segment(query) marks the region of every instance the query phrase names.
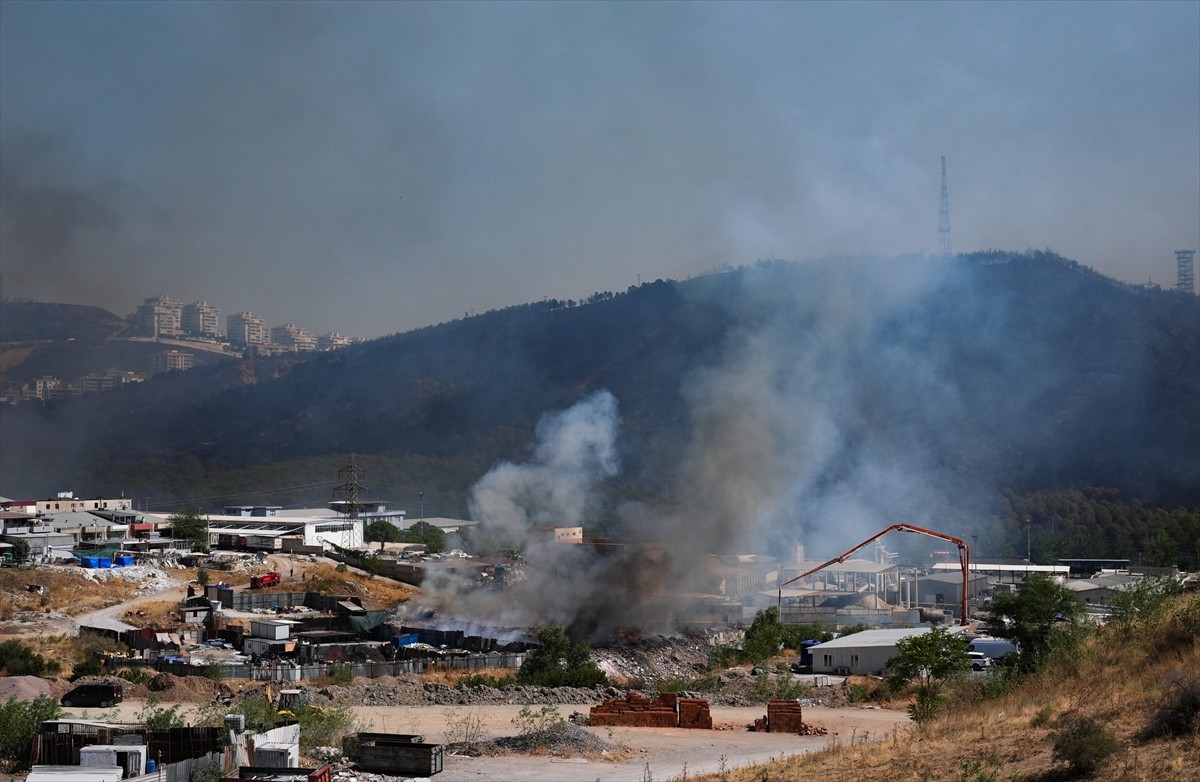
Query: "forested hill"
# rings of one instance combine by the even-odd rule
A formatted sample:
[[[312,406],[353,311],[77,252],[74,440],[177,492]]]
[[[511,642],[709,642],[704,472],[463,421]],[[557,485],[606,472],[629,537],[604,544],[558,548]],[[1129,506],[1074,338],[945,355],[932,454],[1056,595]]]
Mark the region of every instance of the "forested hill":
[[[39,497],[61,489],[162,499],[220,498],[268,489],[257,500],[282,504],[327,499],[338,468],[353,453],[381,494],[412,505],[418,488],[446,515],[463,514],[470,485],[500,460],[527,460],[538,420],[604,390],[617,400],[620,471],[597,481],[610,507],[625,498],[743,510],[749,496],[758,515],[813,517],[851,503],[860,515],[917,517],[935,501],[961,508],[998,492],[1107,487],[1152,506],[1200,503],[1200,301],[1194,296],[1123,285],[1050,253],[995,253],[945,260],[916,257],[803,263],[772,262],[681,282],[660,281],[579,302],[548,301],[500,310],[307,358],[253,359],[166,375],[112,393],[1,410],[0,494]]]

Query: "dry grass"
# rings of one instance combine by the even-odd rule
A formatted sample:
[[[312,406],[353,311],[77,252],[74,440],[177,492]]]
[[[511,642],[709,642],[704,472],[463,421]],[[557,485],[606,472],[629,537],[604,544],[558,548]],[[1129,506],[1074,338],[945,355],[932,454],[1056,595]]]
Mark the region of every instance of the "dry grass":
[[[1139,740],[1171,678],[1183,672],[1200,670],[1200,595],[1191,595],[1178,601],[1173,612],[1159,625],[1123,638],[1110,630],[1099,633],[1068,658],[1057,660],[1000,698],[985,699],[970,685],[951,694],[952,704],[941,718],[922,726],[908,725],[868,741],[843,737],[822,751],[716,773],[689,776],[693,782],[788,782],[801,779],[820,779],[824,782],[858,782],[865,779],[884,779],[894,782],[922,782],[930,780],[1051,782],[1070,778],[1053,756],[1052,732],[1063,716],[1094,718],[1114,731],[1123,749],[1101,765],[1093,778],[1126,782],[1182,782],[1196,779],[1200,765],[1200,732],[1172,740]]]
[[[487,668],[467,670],[467,669],[442,668],[432,664],[428,671],[419,677],[422,681],[455,687],[464,679],[476,676],[481,676],[491,680],[497,680],[505,678],[511,678],[515,676],[516,670],[507,668]]]

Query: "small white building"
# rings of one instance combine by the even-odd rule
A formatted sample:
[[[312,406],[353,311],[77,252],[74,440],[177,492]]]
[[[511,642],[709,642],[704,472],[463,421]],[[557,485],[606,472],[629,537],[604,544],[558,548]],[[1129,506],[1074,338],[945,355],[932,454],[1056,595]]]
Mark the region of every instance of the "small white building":
[[[931,628],[926,626],[915,628],[869,630],[842,637],[810,647],[814,673],[846,675],[857,674],[885,674],[887,669],[887,661],[898,653],[897,643],[903,639],[929,632]],[[961,632],[966,628],[958,627],[949,627],[950,632]]]

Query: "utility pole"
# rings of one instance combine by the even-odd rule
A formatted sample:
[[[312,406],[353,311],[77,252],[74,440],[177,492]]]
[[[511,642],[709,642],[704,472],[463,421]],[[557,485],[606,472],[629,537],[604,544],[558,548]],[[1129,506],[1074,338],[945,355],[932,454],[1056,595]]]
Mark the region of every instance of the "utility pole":
[[[946,258],[951,256],[949,209],[947,182],[946,157],[941,155],[941,186],[939,220],[938,230],[939,250],[940,256]]]

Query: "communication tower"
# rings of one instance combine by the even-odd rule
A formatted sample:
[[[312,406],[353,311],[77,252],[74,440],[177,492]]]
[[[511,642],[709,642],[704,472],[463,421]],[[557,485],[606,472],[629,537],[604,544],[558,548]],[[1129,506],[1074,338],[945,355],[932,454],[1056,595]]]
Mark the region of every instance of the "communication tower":
[[[1194,258],[1196,250],[1179,250],[1174,252],[1177,262],[1177,283],[1175,289],[1177,291],[1191,294],[1195,293]]]
[[[342,546],[349,549],[354,543],[353,529],[358,524],[360,507],[359,498],[359,490],[367,488],[359,483],[360,473],[351,454],[348,466],[339,469],[338,475],[341,484],[335,488],[335,492],[343,492],[345,497],[344,507],[348,524],[343,532]]]
[[[950,257],[951,253],[949,209],[946,166],[946,157],[941,155],[941,186],[938,237],[939,254],[943,257]]]

